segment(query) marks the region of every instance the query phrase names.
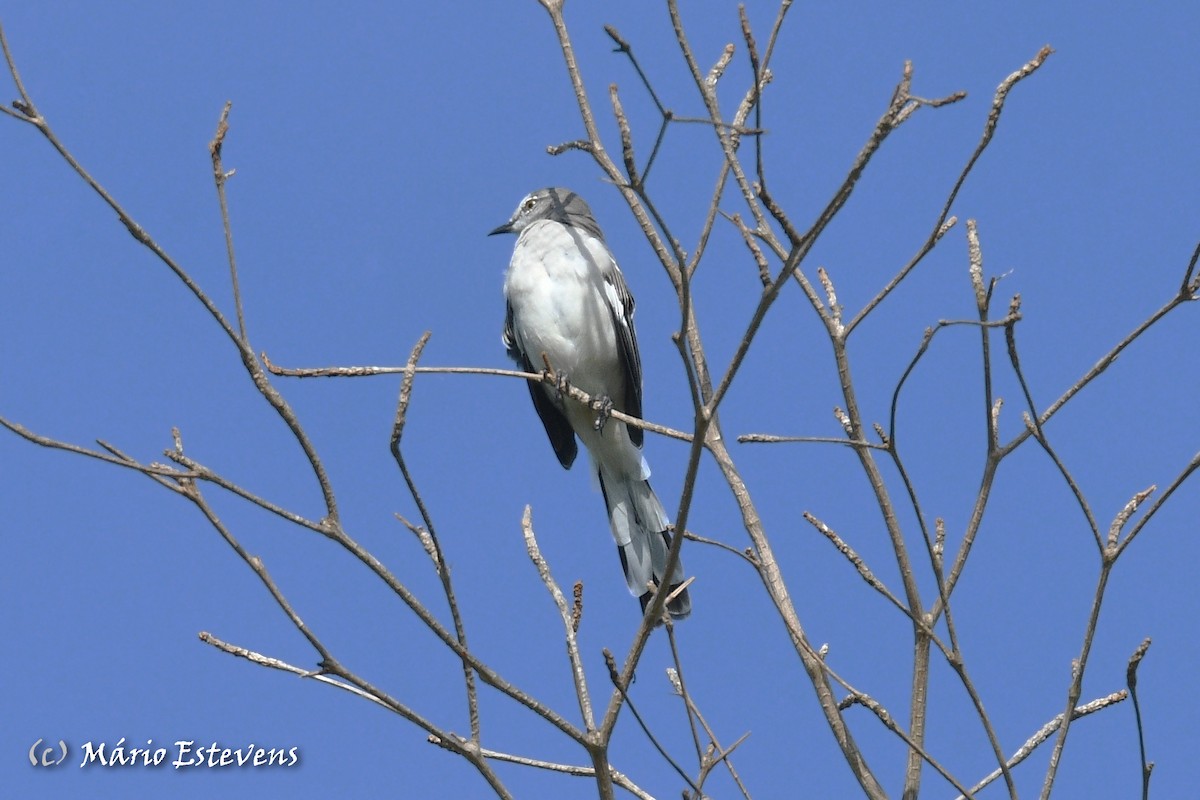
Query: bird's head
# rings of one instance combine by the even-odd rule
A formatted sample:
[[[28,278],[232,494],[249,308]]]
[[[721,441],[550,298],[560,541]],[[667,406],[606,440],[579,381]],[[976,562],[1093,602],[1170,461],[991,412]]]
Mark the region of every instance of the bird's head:
[[[510,219],[505,223],[490,231],[489,235],[505,233],[519,233],[535,221],[548,220],[583,229],[599,237],[599,229],[586,202],[571,190],[559,187],[549,187],[532,192],[522,199]]]

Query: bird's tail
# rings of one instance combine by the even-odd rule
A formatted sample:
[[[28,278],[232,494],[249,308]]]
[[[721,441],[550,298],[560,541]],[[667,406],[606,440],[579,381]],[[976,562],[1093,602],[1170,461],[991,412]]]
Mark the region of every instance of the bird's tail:
[[[601,489],[606,503],[610,524],[630,593],[639,598],[643,612],[653,595],[647,585],[662,586],[671,539],[665,510],[645,478],[617,476],[602,468],[599,472]],[[690,596],[686,589],[666,605],[673,619],[685,619],[691,612]],[[680,560],[667,582],[673,592],[684,580],[684,570]]]

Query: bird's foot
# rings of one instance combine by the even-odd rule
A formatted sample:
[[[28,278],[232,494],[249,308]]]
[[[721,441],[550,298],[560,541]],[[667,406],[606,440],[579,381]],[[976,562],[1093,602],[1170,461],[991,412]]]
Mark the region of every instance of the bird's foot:
[[[597,413],[593,426],[596,431],[602,434],[605,425],[610,418],[613,408],[613,401],[606,395],[593,400],[592,407]]]
[[[569,394],[570,384],[569,377],[565,372],[557,371],[554,374],[556,398],[560,406],[564,405],[564,400]]]

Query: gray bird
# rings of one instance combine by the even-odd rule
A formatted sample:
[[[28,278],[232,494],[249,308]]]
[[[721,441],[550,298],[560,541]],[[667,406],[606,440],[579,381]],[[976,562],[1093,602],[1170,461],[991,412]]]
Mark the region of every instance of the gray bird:
[[[560,464],[569,470],[577,454],[576,436],[586,447],[607,508],[610,525],[630,593],[639,598],[644,611],[651,597],[649,584],[662,585],[671,537],[666,512],[647,481],[651,471],[641,452],[643,431],[607,417],[609,407],[640,419],[642,412],[642,373],[633,322],[634,300],[587,204],[576,193],[564,188],[545,188],[523,197],[510,220],[489,233],[518,233],[518,237],[504,282],[507,310],[502,339],[510,357],[525,371],[538,372],[544,368],[543,355],[560,379],[560,388],[528,383],[533,403]],[[562,393],[567,380],[606,406],[600,415]],[[691,612],[690,598],[686,590],[667,605],[672,618],[682,619]],[[678,563],[668,582],[672,591],[684,580],[683,565]]]

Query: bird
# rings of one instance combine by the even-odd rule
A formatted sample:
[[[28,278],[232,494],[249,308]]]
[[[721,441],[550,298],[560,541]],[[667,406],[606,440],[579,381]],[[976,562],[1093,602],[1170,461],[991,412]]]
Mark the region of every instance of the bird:
[[[672,536],[664,507],[648,482],[650,468],[642,453],[644,430],[610,417],[612,408],[639,419],[642,414],[642,369],[633,321],[634,300],[588,204],[574,191],[552,186],[525,195],[508,221],[491,231],[489,235],[513,233],[518,236],[503,284],[507,305],[502,340],[508,354],[525,372],[542,372],[547,364],[556,376],[556,386],[527,381],[532,401],[560,465],[569,470],[578,454],[577,439],[587,449],[593,473],[604,498],[609,523],[629,591],[640,600],[643,614],[656,589],[666,581],[672,593],[684,582],[684,568],[678,560],[669,578],[664,574]],[[685,619],[692,610],[687,587],[666,604],[672,619]],[[597,400],[598,412],[566,395],[570,384]]]

